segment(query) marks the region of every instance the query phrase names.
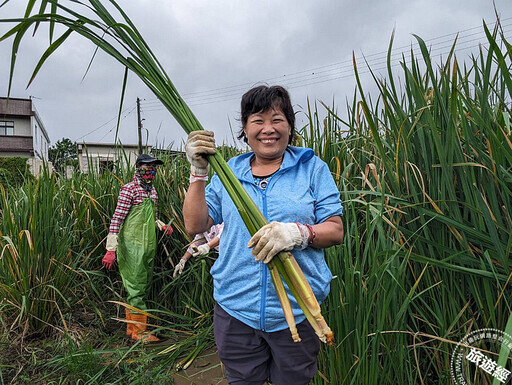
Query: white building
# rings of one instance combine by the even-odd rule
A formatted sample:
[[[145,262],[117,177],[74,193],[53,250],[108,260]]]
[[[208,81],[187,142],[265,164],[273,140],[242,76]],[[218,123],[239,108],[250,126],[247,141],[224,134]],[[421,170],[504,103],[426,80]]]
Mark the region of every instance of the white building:
[[[50,140],[47,132],[41,118],[36,109],[32,100],[30,99],[10,98],[0,97],[0,156],[19,156],[40,159],[38,160],[48,159],[48,151]]]
[[[84,142],[82,143],[77,143],[78,151],[78,156],[80,171],[84,173],[94,172],[95,173],[100,173],[107,169],[112,170],[114,164],[119,162],[119,165],[123,167],[127,164],[133,166],[139,154],[138,145],[117,145],[110,143],[91,143]],[[150,154],[152,146],[145,146],[144,151]]]
[[[48,161],[48,151],[50,143],[49,137],[42,120],[34,105],[32,99],[10,98],[0,97],[0,156],[16,156],[28,158],[28,163],[33,174],[37,176],[42,169],[43,161]]]

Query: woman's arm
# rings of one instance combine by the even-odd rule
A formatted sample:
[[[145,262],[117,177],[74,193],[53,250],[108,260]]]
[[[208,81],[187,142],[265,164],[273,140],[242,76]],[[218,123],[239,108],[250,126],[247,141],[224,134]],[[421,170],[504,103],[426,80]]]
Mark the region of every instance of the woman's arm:
[[[215,236],[208,244],[211,250],[212,249],[218,246],[220,242],[220,240],[219,236]]]
[[[183,208],[183,214],[186,231],[191,236],[207,231],[213,224],[213,220],[208,215],[208,208],[205,197],[205,190],[206,182],[201,180],[191,183],[185,197]]]
[[[317,248],[326,248],[332,246],[341,244],[343,240],[344,232],[343,224],[339,215],[337,215],[327,219],[327,220],[321,223],[310,226],[310,236],[309,241],[310,242],[309,246]],[[311,233],[312,228],[313,233]]]
[[[121,226],[124,222],[132,206],[133,202],[133,193],[127,185],[124,185],[120,190],[117,203],[116,208],[111,221],[109,231],[110,234],[118,234]]]

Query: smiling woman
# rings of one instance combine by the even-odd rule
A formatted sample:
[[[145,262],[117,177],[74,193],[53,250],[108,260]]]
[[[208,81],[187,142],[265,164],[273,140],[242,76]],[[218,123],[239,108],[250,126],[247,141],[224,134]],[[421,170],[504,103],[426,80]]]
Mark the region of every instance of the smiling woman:
[[[274,165],[280,165],[285,150],[291,137],[291,129],[281,109],[277,108],[257,113],[251,115],[248,122],[243,130],[249,145],[256,155],[252,165],[254,171],[258,174],[262,172],[266,173],[265,169]]]
[[[294,131],[294,115],[288,92],[281,86],[260,86],[246,92],[241,100],[242,128],[240,135],[254,151],[232,158],[228,164],[252,200],[271,223],[264,226],[251,237],[218,177],[214,176],[206,188],[207,163],[200,155],[216,153],[213,134],[205,131],[190,134],[186,147],[192,173],[183,208],[185,226],[190,233],[200,232],[214,224],[225,223],[219,251],[219,256],[211,270],[214,281],[214,297],[217,303],[214,314],[214,329],[219,355],[225,367],[228,380],[233,383],[263,384],[265,380],[280,384],[306,384],[313,378],[317,370],[316,358],[320,348],[317,325],[301,309],[297,301],[291,304],[292,316],[299,324],[291,326],[293,341],[286,330],[289,315],[281,309],[279,293],[285,289],[276,285],[272,274],[274,258],[279,262],[283,253],[292,250],[305,280],[311,284],[310,294],[321,302],[328,294],[332,275],[324,259],[323,248],[339,244],[343,240],[342,209],[339,193],[327,165],[315,155],[311,149],[290,146]],[[240,357],[245,357],[244,363],[240,363]]]

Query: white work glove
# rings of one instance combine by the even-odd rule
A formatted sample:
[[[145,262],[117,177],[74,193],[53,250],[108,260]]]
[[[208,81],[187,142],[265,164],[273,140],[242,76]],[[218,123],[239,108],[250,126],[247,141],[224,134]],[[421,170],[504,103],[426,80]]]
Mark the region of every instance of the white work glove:
[[[193,247],[193,251],[192,256],[194,257],[198,257],[204,255],[206,255],[210,250],[210,246],[206,243],[196,247],[194,245]]]
[[[185,146],[186,156],[191,166],[190,173],[191,171],[190,183],[200,180],[206,180],[207,182],[208,176],[209,164],[205,156],[206,155],[211,155],[215,154],[216,150],[214,135],[211,131],[202,130],[200,131],[192,131],[188,137]]]
[[[179,262],[175,267],[174,269],[173,278],[174,278],[178,275],[182,274],[183,271],[186,263],[187,261],[187,259],[181,258]]]
[[[295,247],[301,247],[301,249],[307,247],[308,235],[303,234],[297,223],[288,223],[276,222],[274,221],[258,230],[249,241],[248,246],[249,248],[253,248],[252,253],[256,261],[263,261],[266,265],[277,254],[282,251],[287,251],[291,250]],[[305,232],[308,233],[307,227]]]
[[[109,251],[116,251],[118,246],[118,235],[116,234],[109,234],[107,235],[106,244],[106,250]]]

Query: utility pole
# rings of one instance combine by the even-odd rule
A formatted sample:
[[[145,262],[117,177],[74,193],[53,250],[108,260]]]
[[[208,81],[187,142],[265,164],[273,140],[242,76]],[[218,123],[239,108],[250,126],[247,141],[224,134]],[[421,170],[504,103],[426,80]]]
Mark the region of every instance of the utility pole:
[[[142,144],[142,138],[141,134],[142,126],[141,114],[140,107],[140,100],[137,96],[136,105],[137,103],[137,110],[138,130],[138,143],[139,155],[143,153]]]

